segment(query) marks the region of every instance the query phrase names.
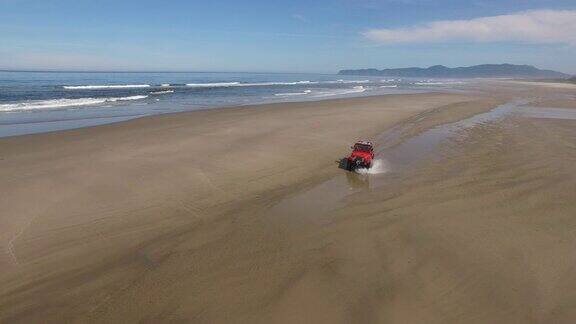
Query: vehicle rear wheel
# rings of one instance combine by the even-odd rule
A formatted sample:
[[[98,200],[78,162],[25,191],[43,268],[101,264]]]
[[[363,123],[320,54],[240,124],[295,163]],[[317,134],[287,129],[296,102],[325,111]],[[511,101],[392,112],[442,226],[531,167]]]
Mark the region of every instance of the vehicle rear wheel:
[[[354,163],[351,161],[347,160],[347,170],[349,171],[353,171],[354,167]]]
[[[347,158],[344,158],[339,161],[339,168],[342,169],[349,171],[350,171],[350,164]]]

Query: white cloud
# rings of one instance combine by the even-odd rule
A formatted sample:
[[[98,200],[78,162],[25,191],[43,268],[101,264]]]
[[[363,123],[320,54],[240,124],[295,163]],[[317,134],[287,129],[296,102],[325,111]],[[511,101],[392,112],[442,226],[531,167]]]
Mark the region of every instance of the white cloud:
[[[509,41],[535,43],[560,43],[576,45],[576,10],[532,10],[505,15],[482,17],[466,20],[454,20],[436,21],[420,25],[402,28],[386,29],[372,29],[362,33],[364,37],[373,41],[383,43],[436,42],[458,40],[482,42],[490,42]]]

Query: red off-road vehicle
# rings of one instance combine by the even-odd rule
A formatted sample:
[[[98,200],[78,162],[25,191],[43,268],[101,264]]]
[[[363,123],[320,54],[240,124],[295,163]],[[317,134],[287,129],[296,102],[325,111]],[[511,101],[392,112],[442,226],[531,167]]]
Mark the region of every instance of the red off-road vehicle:
[[[345,164],[344,168],[350,171],[355,170],[359,168],[370,168],[372,165],[372,161],[374,157],[373,144],[367,141],[358,141],[351,147],[353,151],[347,158],[343,160]]]

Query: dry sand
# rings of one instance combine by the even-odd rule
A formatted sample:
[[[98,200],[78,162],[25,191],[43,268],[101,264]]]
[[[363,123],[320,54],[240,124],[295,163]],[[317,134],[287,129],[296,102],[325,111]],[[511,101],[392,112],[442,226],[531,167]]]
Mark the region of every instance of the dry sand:
[[[343,172],[334,163],[355,139],[371,138],[397,124],[408,126],[398,141],[439,124],[455,121],[486,110],[518,94],[502,93],[495,95],[413,94],[222,109],[150,117],[117,124],[46,134],[0,139],[0,247],[0,322],[45,323],[84,322],[304,323],[455,323],[570,322],[576,318],[573,274],[576,215],[574,167],[576,142],[575,121],[534,119],[514,117],[474,128],[438,149],[436,158],[428,158],[407,171],[386,176],[385,185],[357,191],[335,205],[329,195],[349,188],[333,186],[323,195],[308,197],[318,209],[306,209],[305,191]]]

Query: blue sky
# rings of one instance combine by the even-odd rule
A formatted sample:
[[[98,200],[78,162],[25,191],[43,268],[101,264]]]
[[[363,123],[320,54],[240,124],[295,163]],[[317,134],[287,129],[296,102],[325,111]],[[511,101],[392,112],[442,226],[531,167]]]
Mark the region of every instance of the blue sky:
[[[504,63],[529,64],[576,74],[576,2],[572,0],[480,0],[476,1],[440,0],[413,0],[237,1],[59,0],[0,0],[0,69],[108,70],[230,71],[295,72],[334,72],[341,68],[426,66],[438,64],[457,66],[487,63]]]

